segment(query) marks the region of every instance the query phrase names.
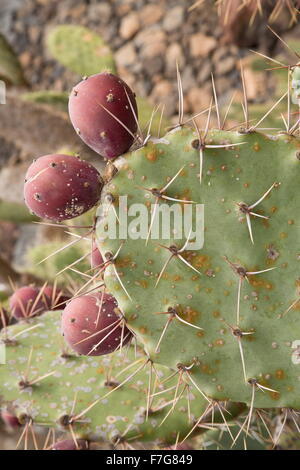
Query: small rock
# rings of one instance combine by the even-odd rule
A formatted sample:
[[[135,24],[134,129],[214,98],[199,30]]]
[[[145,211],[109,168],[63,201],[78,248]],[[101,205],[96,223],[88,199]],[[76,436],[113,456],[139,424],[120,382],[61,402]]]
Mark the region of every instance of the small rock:
[[[116,39],[120,39],[118,33],[118,28],[116,23],[112,22],[111,22],[104,28],[103,29],[102,34],[103,38],[108,44],[112,45],[115,41]]]
[[[138,14],[136,12],[132,12],[126,16],[122,19],[119,32],[121,37],[126,40],[127,40],[131,38],[139,31],[140,27],[140,22]]]
[[[222,95],[224,93],[228,90],[228,82],[227,78],[226,78],[222,76],[215,79],[215,83],[216,89],[218,95]]]
[[[234,69],[236,64],[236,60],[235,58],[231,56],[227,56],[227,57],[215,63],[215,73],[218,75],[224,75],[228,73],[233,69]]]
[[[116,14],[121,17],[127,14],[131,11],[131,7],[129,3],[128,4],[124,3],[119,3],[121,4],[117,4],[115,8]]]
[[[138,59],[137,60],[137,55],[134,47],[132,43],[128,43],[122,47],[115,53],[115,57],[117,65],[124,67],[129,66],[135,63]]]
[[[181,69],[184,65],[184,57],[182,49],[179,43],[173,43],[167,48],[166,55],[166,67],[168,71],[173,72],[176,70],[176,61]]]
[[[167,37],[165,32],[157,25],[154,25],[147,28],[140,32],[135,36],[134,41],[137,47],[141,47],[155,43],[165,42]]]
[[[185,93],[189,91],[192,88],[196,86],[196,82],[194,73],[191,65],[188,65],[182,70],[181,75],[183,91]]]
[[[190,39],[190,45],[191,55],[194,57],[204,57],[214,50],[217,44],[217,42],[215,38],[210,36],[203,35],[202,33],[199,33],[192,35]]]
[[[146,59],[153,58],[159,56],[164,56],[166,51],[166,44],[163,42],[153,42],[152,44],[148,44],[144,47],[142,48],[141,52],[141,56]]]
[[[164,11],[163,7],[157,4],[149,4],[142,8],[139,15],[140,16],[140,20],[143,26],[146,26],[154,24],[158,22],[162,17],[164,13]]]
[[[197,87],[193,87],[188,91],[187,96],[187,100],[191,108],[194,113],[198,113],[210,105],[211,96],[211,92],[210,88],[206,87],[201,88]]]
[[[137,96],[145,97],[149,97],[150,94],[153,87],[153,84],[152,84],[150,79],[144,74],[141,78],[140,80],[137,80],[135,75],[135,80],[133,86],[132,84],[132,89],[134,89],[136,93]]]
[[[86,5],[82,3],[76,6],[72,7],[71,12],[72,19],[73,18],[77,20],[81,19],[86,13]]]
[[[96,23],[100,22],[104,24],[105,24],[110,20],[112,13],[112,9],[109,3],[107,2],[103,2],[99,3],[90,5],[89,9],[88,10],[88,19]]]
[[[197,78],[198,82],[202,84],[208,80],[211,74],[211,65],[210,61],[204,60],[201,64],[199,68],[199,70]]]
[[[222,47],[218,47],[213,54],[212,59],[214,63],[217,63],[224,59],[228,54],[228,48],[225,46],[220,46]]]
[[[160,56],[155,56],[157,57],[148,58],[150,59],[145,60],[144,64],[144,68],[147,73],[151,76],[154,74],[160,73],[163,70],[164,66],[164,57]]]
[[[265,92],[265,86],[266,78],[264,73],[262,72],[257,72],[253,71],[250,67],[245,67],[243,70],[245,85],[247,92],[247,97],[249,101],[254,101],[258,99],[261,94]]]
[[[174,31],[176,29],[180,27],[183,21],[184,17],[184,8],[181,6],[176,6],[167,12],[163,22],[163,28],[168,32]]]
[[[156,84],[152,91],[151,97],[153,101],[157,104],[165,105],[165,115],[171,116],[175,113],[177,103],[177,99],[174,99],[173,88],[172,84],[166,80],[162,80]]]

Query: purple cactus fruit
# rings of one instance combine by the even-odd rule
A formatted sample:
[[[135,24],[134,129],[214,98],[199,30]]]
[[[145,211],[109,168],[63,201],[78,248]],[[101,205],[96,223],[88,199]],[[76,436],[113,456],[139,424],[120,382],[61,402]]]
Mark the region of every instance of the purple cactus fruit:
[[[137,106],[134,94],[125,82],[118,77],[108,72],[104,72],[99,74],[91,76],[84,80],[74,87],[69,99],[69,113],[72,124],[80,137],[87,145],[106,159],[112,159],[126,152],[132,145],[137,128]]]
[[[72,439],[65,439],[67,440],[58,441],[52,445],[51,450],[74,451],[72,450],[89,450],[89,442],[85,440],[79,438],[76,442]]]
[[[89,163],[73,156],[56,154],[41,157],[34,161],[27,171],[24,188],[25,203],[33,213],[42,218],[53,220],[57,222],[73,218],[79,216],[97,204],[99,200],[103,184],[100,175],[96,169]]]
[[[27,286],[17,289],[14,294],[10,297],[9,301],[12,314],[15,319],[19,319],[30,318],[41,314],[48,310],[50,304],[50,300],[44,293],[42,296],[38,288]]]
[[[92,245],[91,262],[91,268],[100,268],[102,264],[103,266],[104,260],[98,247],[95,241],[94,240]]]
[[[66,302],[70,300],[70,297],[65,295],[64,294],[62,290],[56,287],[50,286],[48,286],[44,288],[43,292],[46,297],[46,298],[50,299],[49,310],[61,310],[65,307]]]
[[[117,304],[115,298],[108,294],[104,293],[96,293],[76,298],[70,302],[64,310],[62,316],[62,331],[66,341],[70,345],[73,350],[82,355],[98,356],[108,354],[116,350],[122,345],[126,344],[132,339],[132,334],[125,325],[124,327],[120,324],[121,318],[116,314]]]
[[[21,425],[21,424],[18,418],[11,412],[9,410],[3,409],[1,412],[1,417],[6,426],[12,429],[16,429],[20,427]]]

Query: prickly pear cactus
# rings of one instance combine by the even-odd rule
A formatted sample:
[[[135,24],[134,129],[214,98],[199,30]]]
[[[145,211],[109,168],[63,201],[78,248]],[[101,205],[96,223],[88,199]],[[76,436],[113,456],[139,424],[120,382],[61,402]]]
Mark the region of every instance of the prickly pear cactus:
[[[107,72],[88,78],[73,88],[69,102],[70,117],[80,138],[109,160],[103,179],[105,185],[92,200],[79,190],[83,185],[74,178],[73,158],[56,155],[63,163],[70,159],[70,177],[63,172],[50,179],[48,160],[40,189],[36,186],[42,172],[35,173],[25,184],[26,202],[31,209],[39,208],[42,215],[60,223],[77,215],[76,211],[59,211],[73,198],[82,197],[84,212],[99,202],[97,214],[91,225],[80,227],[90,230],[79,239],[91,236],[89,257],[97,242],[100,265],[79,273],[85,280],[63,313],[62,329],[75,351],[80,342],[91,340],[92,346],[86,344],[87,358],[75,357],[68,380],[72,394],[79,390],[81,406],[66,419],[61,401],[64,395],[69,408],[72,398],[66,391],[66,361],[74,359],[63,357],[56,349],[54,362],[49,352],[57,341],[57,334],[44,355],[46,376],[37,370],[38,378],[30,379],[28,373],[17,382],[15,375],[4,373],[5,393],[24,409],[23,395],[30,389],[34,397],[33,404],[37,424],[44,415],[53,428],[57,422],[73,426],[79,438],[110,439],[112,434],[127,436],[137,422],[136,413],[145,418],[134,431],[140,433],[141,439],[184,439],[203,426],[212,430],[217,410],[234,445],[245,431],[248,436],[251,425],[261,408],[285,409],[289,413],[300,407],[298,388],[299,378],[300,307],[298,194],[300,139],[296,135],[298,122],[291,127],[289,115],[285,132],[265,134],[258,132],[259,125],[270,112],[250,128],[245,104],[246,125],[236,130],[210,129],[211,105],[204,133],[191,118],[192,127],[183,124],[183,101],[180,75],[178,70],[179,106],[179,123],[162,138],[151,138],[151,121],[145,138],[138,123],[135,96],[120,79]],[[105,340],[112,350],[125,349],[125,342],[120,337],[119,328],[129,332],[142,350],[136,360],[130,348],[127,358],[120,359],[116,352],[109,358],[96,359],[89,357],[91,353],[104,354]],[[222,402],[249,404],[248,414],[233,438],[222,410]],[[92,307],[73,307],[82,303],[78,297],[96,291],[97,301]],[[154,369],[167,378],[158,381],[157,387],[168,387],[151,395],[151,375]],[[121,427],[104,427],[121,402]],[[193,217],[173,224],[167,221],[179,209]],[[164,414],[158,428],[152,429],[150,419],[155,408]],[[22,348],[10,342],[12,361],[22,362]],[[98,369],[109,371],[109,376],[98,383],[92,363]],[[98,343],[95,337],[106,332],[101,322],[105,318],[112,329]],[[159,216],[165,219],[160,226],[172,230],[153,234]],[[192,405],[178,406],[186,392],[194,398]],[[65,182],[51,199],[56,177]],[[128,387],[136,393],[125,412]],[[156,408],[149,400],[164,395],[164,402]],[[117,378],[129,369],[131,373],[122,383]],[[38,396],[46,380],[48,395]],[[103,297],[113,300],[112,314]],[[89,383],[86,395],[81,394],[83,382]],[[38,348],[34,347],[28,356],[36,358]],[[196,236],[199,243],[197,248],[189,246]],[[75,266],[73,261],[57,274]],[[115,222],[115,233],[106,234]],[[213,422],[207,425],[202,419],[209,417]],[[35,321],[47,321],[48,315]],[[284,95],[271,109],[283,101]],[[186,417],[183,425],[181,410]],[[103,151],[104,142],[109,150]]]
[[[283,133],[268,135],[242,129],[238,132],[234,131],[211,130],[204,142],[192,128],[178,127],[159,140],[151,140],[141,148],[117,159],[113,164],[119,171],[107,185],[103,194],[103,202],[110,200],[109,211],[100,212],[97,228],[98,244],[102,254],[108,254],[104,277],[107,288],[117,299],[129,326],[133,330],[154,363],[164,364],[186,377],[200,393],[217,400],[231,399],[260,407],[299,407],[299,365],[292,360],[294,342],[300,339],[299,300],[299,198],[298,193],[300,140],[294,136]],[[135,238],[119,239],[104,238],[109,219],[118,206],[119,197],[127,195],[130,204],[142,203],[147,205],[150,218],[150,204],[156,212],[161,204],[172,204],[172,200],[180,200],[183,207],[191,201],[204,204],[205,212],[204,248],[196,251],[183,251],[187,238],[148,240]],[[199,153],[203,166],[202,183],[199,174]]]
[[[81,26],[69,25],[66,24],[57,26],[51,30],[47,38],[47,45],[52,56],[74,72],[79,74],[90,75],[108,69],[114,72],[115,66],[114,58],[109,47],[102,38],[91,30]]]
[[[9,327],[6,332],[2,332],[0,339],[6,342],[6,364],[0,366],[0,393],[2,406],[8,404],[13,407],[20,422],[24,424],[32,420],[33,424],[55,428],[61,431],[70,432],[70,427],[75,437],[110,442],[136,439],[144,441],[153,440],[165,442],[175,442],[178,432],[182,438],[190,430],[191,424],[206,408],[206,401],[196,396],[194,391],[187,390],[184,396],[178,397],[177,405],[171,414],[176,379],[172,378],[163,385],[162,381],[170,376],[170,372],[167,368],[159,366],[150,372],[150,363],[141,351],[134,353],[134,348],[101,358],[77,356],[65,349],[60,331],[60,312],[50,312],[27,322]],[[133,380],[127,380],[136,368],[141,368]],[[189,406],[190,412],[186,413]]]

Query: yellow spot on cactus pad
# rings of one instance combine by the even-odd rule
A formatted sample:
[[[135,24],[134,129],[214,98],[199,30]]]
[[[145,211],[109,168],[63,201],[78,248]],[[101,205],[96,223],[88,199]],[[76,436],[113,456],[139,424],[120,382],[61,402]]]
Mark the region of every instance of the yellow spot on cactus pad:
[[[276,378],[280,380],[284,378],[284,374],[285,375],[283,370],[280,369],[276,371],[275,374]]]
[[[287,233],[283,232],[281,232],[280,235],[280,239],[284,239],[288,237]]]
[[[151,162],[155,162],[157,158],[157,152],[153,150],[154,151],[149,152],[146,154],[146,158]]]

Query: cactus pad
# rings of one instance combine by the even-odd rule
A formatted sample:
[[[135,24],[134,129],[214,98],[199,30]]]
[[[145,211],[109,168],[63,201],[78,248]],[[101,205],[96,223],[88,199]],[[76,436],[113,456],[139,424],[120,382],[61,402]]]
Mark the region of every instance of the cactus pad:
[[[74,72],[80,75],[91,75],[107,69],[113,72],[115,69],[115,64],[114,59],[109,47],[101,37],[89,29],[81,26],[67,25],[59,25],[52,29],[47,38],[47,44],[50,52],[53,57]]]
[[[159,383],[154,389],[154,381],[156,376],[153,371],[151,386],[151,393],[167,391],[156,396],[151,401],[148,420],[146,420],[146,408],[150,369],[145,356],[139,351],[135,357],[134,348],[101,358],[68,355],[62,348],[63,342],[60,331],[60,312],[49,312],[40,317],[25,323],[9,327],[6,334],[2,332],[2,339],[10,339],[11,343],[6,346],[6,365],[0,365],[0,390],[1,404],[13,405],[18,418],[22,423],[25,415],[31,418],[34,424],[69,431],[67,415],[77,416],[84,413],[71,425],[77,437],[101,441],[112,442],[122,435],[124,439],[152,440],[168,442],[175,442],[178,433],[183,437],[190,429],[193,424],[189,420],[187,395],[180,397],[172,413],[163,421],[172,406],[176,379],[172,378],[163,385]],[[201,415],[206,406],[206,401],[190,392],[189,397],[191,421]],[[170,376],[170,370],[159,365],[156,369],[160,382]],[[139,368],[141,370],[131,379],[118,388],[119,385]],[[94,401],[98,402],[89,411],[82,413]]]
[[[205,204],[205,239],[203,248],[196,251],[184,251],[181,256],[188,264],[175,253],[165,267],[171,253],[167,248],[175,244],[179,250],[185,243],[186,238],[149,240],[128,238],[124,240],[105,238],[105,230],[109,219],[114,211],[99,214],[97,232],[99,248],[103,256],[106,252],[118,254],[115,261],[106,263],[104,277],[108,289],[116,298],[131,328],[153,361],[170,367],[186,376],[200,391],[213,399],[240,401],[259,407],[300,407],[299,390],[299,365],[293,362],[293,342],[300,339],[299,298],[299,197],[297,189],[299,184],[300,142],[296,137],[282,133],[275,135],[265,135],[258,132],[210,130],[203,148],[203,173],[201,185],[199,175],[199,139],[194,129],[178,127],[159,140],[154,139],[141,148],[118,159],[115,164],[119,171],[107,185],[102,200],[109,199],[117,211],[120,196],[128,195],[128,204],[145,203],[148,208],[158,200],[158,206],[173,203],[147,190],[155,188],[162,188],[177,174],[164,194],[172,198]],[[161,339],[162,333],[169,319],[169,325]],[[225,148],[208,148],[220,144]]]

